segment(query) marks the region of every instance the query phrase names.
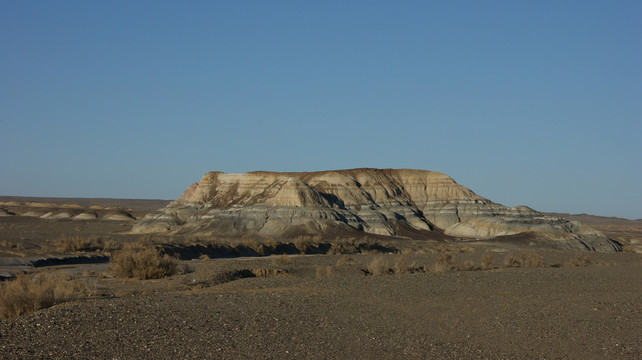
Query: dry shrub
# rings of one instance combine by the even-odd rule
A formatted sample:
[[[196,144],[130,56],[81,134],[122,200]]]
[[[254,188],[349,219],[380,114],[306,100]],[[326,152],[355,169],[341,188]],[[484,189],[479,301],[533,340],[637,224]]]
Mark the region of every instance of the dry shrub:
[[[380,253],[379,249],[378,248],[382,246],[386,248],[386,246],[371,238],[367,238],[360,241],[354,241],[353,243],[356,247],[358,252],[365,254],[371,254]]]
[[[451,246],[444,244],[437,244],[439,245],[435,246],[433,250],[437,253],[447,253],[451,252]]]
[[[155,247],[150,247],[144,248],[137,245],[129,243],[124,245],[122,249],[114,253],[111,258],[109,269],[115,277],[146,279],[157,279],[167,277],[176,273],[177,267],[177,260],[166,254],[162,255]]]
[[[118,250],[122,248],[122,244],[115,240],[109,239],[105,241],[103,246],[103,250],[107,251],[111,251]]]
[[[272,238],[269,238],[263,241],[263,246],[264,246],[271,249],[275,249],[277,248],[279,244],[278,245],[277,241]]]
[[[350,256],[346,255],[342,255],[337,261],[336,265],[339,266],[345,264],[351,264],[355,262],[354,258],[353,258]]]
[[[293,244],[297,249],[300,253],[305,254],[306,251],[311,244],[311,243],[307,237],[303,236],[299,236],[293,239]]]
[[[261,244],[260,240],[256,237],[249,235],[244,235],[241,239],[236,241],[236,246],[246,247],[247,249],[251,249],[257,251],[259,247]]]
[[[137,240],[136,243],[137,246],[142,248],[149,247],[153,246],[155,244],[155,240],[151,234],[141,235]]]
[[[390,265],[388,260],[382,256],[378,256],[373,258],[367,266],[366,270],[369,274],[376,275],[382,275],[389,274],[391,270]]]
[[[60,235],[59,237],[51,241],[51,243],[57,251],[64,252],[88,252],[100,250],[104,249],[104,245],[101,241],[94,237],[86,238],[79,236],[73,236]]]
[[[398,255],[400,256],[395,256],[392,267],[393,272],[396,274],[401,274],[412,273],[420,271],[423,271],[423,267],[419,267],[415,262],[409,262],[407,256],[403,255]]]
[[[43,308],[49,307],[59,303],[69,301],[86,296],[89,290],[86,284],[80,280],[76,279],[68,279],[66,275],[62,273],[39,273],[41,274],[29,275],[20,274],[16,276],[15,280],[0,283],[0,318],[4,318],[22,315]]]
[[[319,245],[322,239],[320,235],[314,236],[299,236],[293,239],[293,244],[297,249],[300,253],[304,254],[314,247]]]
[[[494,258],[492,254],[483,254],[481,257],[481,267],[483,270],[487,270],[494,269],[495,267]]]
[[[586,256],[580,255],[576,256],[565,263],[563,265],[567,267],[585,267],[591,265],[592,263],[591,259]]]
[[[544,265],[544,260],[542,256],[538,253],[535,251],[524,251],[522,254],[522,258],[523,264],[527,267],[543,267]]]
[[[272,249],[267,246],[266,246],[263,244],[258,244],[253,250],[260,256],[267,256],[271,254],[272,250]]]
[[[505,256],[504,261],[504,266],[507,267],[519,267],[521,266],[521,262],[520,259],[515,256],[511,254],[509,254]]]
[[[327,253],[335,255],[340,254],[351,254],[358,253],[358,248],[354,243],[348,242],[340,242],[336,243],[332,243],[330,250]]]
[[[405,256],[398,256],[394,258],[393,262],[392,269],[395,274],[404,274],[410,272],[411,268],[410,264]]]
[[[256,277],[269,277],[282,275],[286,275],[287,273],[288,272],[283,269],[273,269],[258,268],[254,269],[251,269],[250,272]]]
[[[475,271],[480,269],[480,267],[476,266],[474,262],[471,260],[466,260],[461,264],[457,265],[457,270],[462,271]]]
[[[538,253],[534,251],[530,250],[531,251],[516,251],[510,254],[506,255],[504,262],[504,267],[540,267],[544,266],[544,261],[542,256]]]
[[[457,268],[457,262],[454,256],[446,253],[447,254],[440,254],[437,258],[435,262],[430,268],[430,272],[442,272],[451,271]]]

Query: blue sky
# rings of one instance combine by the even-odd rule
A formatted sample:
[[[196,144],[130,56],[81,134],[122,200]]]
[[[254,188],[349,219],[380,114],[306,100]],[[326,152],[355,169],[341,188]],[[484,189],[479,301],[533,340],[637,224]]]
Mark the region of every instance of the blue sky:
[[[538,210],[642,218],[642,1],[266,1],[0,1],[0,195],[153,198],[173,199],[207,171],[243,172],[256,170],[307,171],[361,167],[428,169],[443,172],[479,194],[506,205],[527,205]]]

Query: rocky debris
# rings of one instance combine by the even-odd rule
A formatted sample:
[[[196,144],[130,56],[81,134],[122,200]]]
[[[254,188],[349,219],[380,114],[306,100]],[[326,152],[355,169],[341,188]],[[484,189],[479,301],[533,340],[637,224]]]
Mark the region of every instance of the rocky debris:
[[[437,228],[444,229],[447,235],[465,238],[484,239],[533,231],[543,240],[557,241],[565,247],[602,251],[619,251],[619,246],[600,233],[584,225],[559,218],[549,218],[526,206],[508,207],[493,202],[480,196],[441,173],[421,170],[364,168],[358,169],[316,172],[286,173],[260,171],[241,174],[228,174],[220,172],[210,172],[204,175],[200,182],[192,184],[177,200],[137,221],[132,230],[136,233],[212,234],[237,236],[254,235],[267,237],[306,234],[360,232],[379,235],[421,238]],[[411,235],[399,233],[400,229],[411,230]]]
[[[196,271],[160,281],[129,281],[89,278],[97,283],[96,294],[86,299],[61,304],[19,317],[0,320],[0,353],[3,359],[300,359],[642,359],[640,290],[641,263],[635,254],[590,254],[591,259],[617,262],[614,266],[592,266],[576,268],[518,268],[490,271],[463,271],[439,273],[422,273],[388,276],[364,276],[360,270],[379,255],[354,256],[355,264],[333,266],[332,277],[315,277],[314,267],[323,268],[336,263],[337,257],[321,256],[292,257],[287,276],[252,277],[246,270],[281,268],[267,258],[190,262]],[[417,262],[431,264],[437,256],[420,257]]]

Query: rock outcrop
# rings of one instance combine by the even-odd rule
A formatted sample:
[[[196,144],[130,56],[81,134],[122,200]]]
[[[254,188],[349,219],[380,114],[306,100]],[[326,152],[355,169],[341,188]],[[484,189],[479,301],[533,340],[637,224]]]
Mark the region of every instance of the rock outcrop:
[[[493,202],[456,183],[452,178],[437,172],[401,169],[353,169],[347,170],[299,173],[253,172],[242,174],[231,174],[212,172],[205,174],[199,183],[192,184],[178,199],[164,208],[151,213],[135,223],[132,231],[136,233],[162,232],[184,234],[211,234],[237,236],[251,234],[265,237],[294,235],[301,233],[319,233],[356,231],[380,235],[419,238],[426,237],[437,228],[444,230],[447,235],[463,238],[485,239],[528,232],[546,240],[559,241],[578,249],[605,251],[617,251],[619,246],[600,233],[584,225],[561,218],[547,217],[525,206],[507,207]]]
[[[128,209],[117,207],[110,207],[94,206],[88,207],[76,204],[58,204],[39,202],[34,202],[0,201],[0,216],[23,216],[36,217],[51,220],[69,219],[76,220],[106,220],[133,221],[135,218]]]

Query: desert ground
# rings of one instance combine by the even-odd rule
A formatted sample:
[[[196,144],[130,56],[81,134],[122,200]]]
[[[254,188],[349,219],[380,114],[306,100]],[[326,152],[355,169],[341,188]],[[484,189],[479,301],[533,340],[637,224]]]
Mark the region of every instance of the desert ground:
[[[0,217],[0,274],[4,275],[2,301],[5,308],[12,295],[9,276],[26,272],[36,277],[57,272],[76,284],[76,294],[65,301],[19,315],[7,313],[0,323],[0,359],[134,359],[218,358],[333,359],[511,359],[526,358],[559,359],[642,359],[642,255],[635,251],[640,238],[635,227],[625,222],[626,232],[620,240],[628,251],[619,253],[569,252],[540,248],[530,243],[492,241],[486,243],[445,240],[415,241],[377,239],[305,238],[262,245],[251,239],[220,239],[129,235],[134,219],[165,204],[87,201],[71,209],[69,218],[45,218],[13,215]],[[116,257],[129,243],[135,248],[153,248],[172,257],[175,267],[172,276],[143,280],[119,275]],[[86,213],[89,206],[94,206],[95,219],[73,220],[74,213]],[[132,220],[106,220],[114,214],[131,214]],[[52,204],[51,199],[28,199]],[[610,229],[623,233],[612,221]],[[19,203],[25,199],[0,199]],[[57,205],[70,202],[61,198]]]

